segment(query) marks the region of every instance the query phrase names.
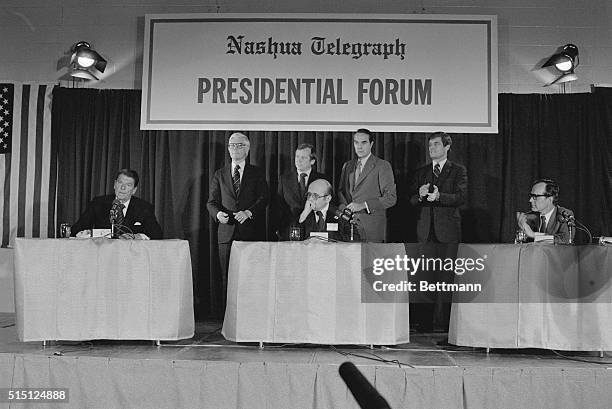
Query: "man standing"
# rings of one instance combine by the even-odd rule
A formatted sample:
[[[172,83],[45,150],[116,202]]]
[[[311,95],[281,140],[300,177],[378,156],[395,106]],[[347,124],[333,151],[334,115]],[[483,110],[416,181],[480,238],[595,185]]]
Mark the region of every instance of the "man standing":
[[[255,166],[246,163],[246,158],[249,152],[250,142],[246,135],[239,133],[234,133],[229,137],[228,149],[232,162],[214,172],[210,185],[207,206],[210,215],[219,223],[217,236],[218,240],[220,265],[222,270],[222,277],[221,277],[223,296],[225,296],[227,288],[227,272],[231,245],[234,240],[249,241],[265,240],[265,209],[268,202],[268,187],[263,170]]]
[[[153,206],[149,203],[135,196],[139,182],[139,177],[136,171],[129,169],[122,169],[117,172],[114,184],[114,194],[94,198],[79,219],[72,227],[72,235],[78,237],[91,237],[93,228],[111,229],[111,218],[118,229],[123,239],[162,239],[162,229],[155,217]]]
[[[517,212],[517,221],[518,225],[531,240],[538,234],[553,235],[556,243],[568,244],[571,236],[573,242],[574,230],[570,236],[568,223],[573,219],[574,215],[572,211],[561,206],[557,205],[560,190],[558,184],[550,179],[538,179],[533,183],[529,197],[532,212],[528,213]]]
[[[461,238],[461,218],[459,207],[465,203],[467,191],[467,171],[464,166],[446,159],[452,144],[452,138],[444,132],[435,132],[428,137],[429,153],[432,163],[424,166],[416,170],[412,189],[414,193],[411,198],[411,204],[418,208],[417,235],[419,242],[450,243],[459,243]]]
[[[345,207],[354,213],[358,228],[359,237],[361,241],[376,242],[386,242],[386,210],[396,204],[396,187],[393,173],[390,163],[373,155],[371,151],[374,143],[374,137],[368,129],[359,129],[353,136],[353,143],[357,158],[343,164],[338,194],[340,207],[342,211]]]
[[[311,182],[325,177],[316,171],[315,167],[316,163],[316,157],[314,151],[314,146],[310,144],[304,143],[298,146],[295,152],[295,166],[292,170],[281,175],[278,186],[277,193],[277,208],[275,214],[277,218],[277,233],[281,240],[289,240],[289,229],[292,224],[296,224],[305,203],[307,190]]]
[[[422,243],[445,243],[449,245],[429,244],[422,250],[428,258],[440,259],[455,258],[457,254],[457,244],[461,239],[461,216],[459,207],[465,203],[467,192],[467,170],[463,165],[450,161],[447,157],[452,144],[452,138],[444,132],[435,132],[428,137],[428,146],[431,163],[416,170],[411,191],[414,192],[410,200],[412,205],[416,207],[418,212],[417,229],[417,240]],[[414,306],[413,322],[424,332],[437,331],[444,332],[448,330],[451,304],[451,293],[437,292],[431,300],[430,295],[425,296],[426,303]],[[429,281],[454,282],[453,273],[441,271],[431,271],[425,276],[419,271],[415,277],[415,281],[425,280]],[[414,300],[419,302],[419,294],[415,294]]]

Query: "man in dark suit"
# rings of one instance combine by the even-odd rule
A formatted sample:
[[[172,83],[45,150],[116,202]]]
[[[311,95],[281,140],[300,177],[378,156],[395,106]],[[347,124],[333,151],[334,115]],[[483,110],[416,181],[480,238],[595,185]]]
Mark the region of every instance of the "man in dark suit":
[[[339,206],[341,210],[348,209],[354,213],[358,228],[359,237],[361,241],[376,242],[386,242],[386,229],[387,225],[386,210],[396,204],[397,196],[393,172],[390,163],[373,155],[371,151],[374,143],[374,136],[368,129],[358,129],[353,136],[353,145],[358,158],[348,161],[343,165],[338,192],[339,198]]]
[[[416,207],[418,213],[417,228],[417,237],[419,242],[428,244],[422,250],[426,257],[436,259],[456,258],[458,244],[461,239],[461,216],[459,208],[465,203],[467,192],[467,171],[464,166],[448,160],[448,153],[452,145],[452,138],[444,132],[435,132],[428,137],[428,150],[432,162],[416,170],[411,190],[411,204]],[[435,330],[443,332],[448,330],[452,293],[437,292],[432,299],[426,294],[424,304],[415,305],[413,311],[414,322],[423,333]],[[454,280],[453,273],[441,271],[418,272],[415,281],[426,280],[452,283]],[[420,294],[415,293],[413,299],[418,302]],[[445,243],[445,245],[435,243]]]
[[[532,185],[531,191],[529,195],[529,200],[532,212],[527,213],[517,212],[517,225],[523,230],[528,238],[532,241],[537,234],[547,235],[553,235],[555,243],[561,243],[566,244],[573,240],[575,230],[570,234],[569,224],[573,221],[574,215],[572,211],[557,204],[560,190],[558,184],[550,179],[538,179]]]
[[[419,242],[450,243],[458,243],[461,239],[461,216],[459,207],[465,203],[467,192],[467,171],[464,166],[446,159],[452,144],[452,138],[444,132],[435,132],[428,137],[429,153],[432,163],[424,166],[416,170],[411,191],[414,192],[410,200],[412,205],[418,209],[417,235]]]
[[[140,239],[162,239],[162,230],[154,215],[154,209],[151,204],[134,196],[138,188],[139,177],[136,171],[128,169],[122,169],[117,172],[117,176],[114,183],[114,194],[94,198],[79,219],[72,227],[72,235],[79,237],[91,237],[93,228],[111,229],[111,217],[123,239],[131,238]]]
[[[281,175],[278,184],[275,210],[277,234],[281,240],[289,240],[289,229],[293,224],[297,224],[297,221],[306,201],[306,193],[309,185],[312,181],[325,177],[315,170],[316,161],[316,156],[314,152],[314,146],[310,144],[305,143],[299,145],[295,152],[295,166],[292,170]]]
[[[269,197],[268,187],[263,170],[245,162],[249,152],[250,142],[246,135],[239,133],[234,133],[229,137],[228,149],[232,162],[215,171],[209,187],[209,196],[207,207],[209,214],[219,223],[217,235],[218,239],[220,265],[222,270],[222,292],[226,294],[227,284],[227,272],[231,245],[234,240],[247,241],[254,241],[265,240],[265,210]]]
[[[299,226],[303,228],[304,238],[308,238],[312,232],[326,232],[329,239],[345,241],[350,240],[350,225],[349,220],[345,220],[340,216],[337,208],[330,204],[333,193],[332,185],[326,179],[318,179],[311,182],[308,188],[307,197],[304,207],[298,218]]]

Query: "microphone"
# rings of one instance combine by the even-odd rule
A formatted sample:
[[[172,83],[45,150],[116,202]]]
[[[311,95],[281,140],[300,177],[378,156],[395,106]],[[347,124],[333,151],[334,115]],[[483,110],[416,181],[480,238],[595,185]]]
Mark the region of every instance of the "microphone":
[[[118,237],[118,233],[116,231],[116,222],[118,218],[118,212],[121,211],[118,199],[114,199],[109,213],[109,219],[111,226],[111,237],[114,238]]]
[[[340,365],[339,370],[340,375],[351,392],[361,409],[391,409],[387,402],[361,373],[353,363],[347,361]]]
[[[351,221],[353,217],[353,213],[350,209],[346,208],[343,209],[345,210],[340,211],[339,209],[335,210],[334,215],[337,219],[340,219],[344,221],[349,222]]]

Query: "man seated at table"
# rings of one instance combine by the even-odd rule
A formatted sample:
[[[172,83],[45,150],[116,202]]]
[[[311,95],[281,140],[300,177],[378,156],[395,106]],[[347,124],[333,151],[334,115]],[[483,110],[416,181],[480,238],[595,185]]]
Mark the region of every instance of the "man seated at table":
[[[570,243],[570,236],[568,222],[571,222],[574,216],[573,211],[557,205],[560,190],[558,184],[552,180],[548,179],[538,179],[532,185],[531,193],[529,195],[529,201],[531,205],[531,212],[525,213],[521,212],[517,212],[517,221],[519,228],[521,228],[529,239],[528,241],[532,241],[537,234],[548,235],[553,235],[556,243]],[[575,233],[573,230],[572,235],[572,240]]]
[[[121,238],[128,239],[162,239],[162,229],[156,219],[153,206],[149,203],[132,195],[136,193],[139,181],[139,177],[136,171],[128,169],[120,169],[117,174],[114,184],[114,194],[96,197],[90,202],[85,211],[72,227],[72,235],[78,237],[91,237],[93,228],[106,229],[111,229],[111,219],[113,220],[117,230],[121,233]]]
[[[308,186],[307,199],[304,208],[299,217],[298,222],[304,233],[303,237],[308,238],[314,232],[327,232],[328,238],[336,240],[349,240],[350,236],[350,224],[348,220],[342,218],[342,213],[334,206],[330,204],[332,198],[333,190],[331,185],[326,179],[316,179]]]

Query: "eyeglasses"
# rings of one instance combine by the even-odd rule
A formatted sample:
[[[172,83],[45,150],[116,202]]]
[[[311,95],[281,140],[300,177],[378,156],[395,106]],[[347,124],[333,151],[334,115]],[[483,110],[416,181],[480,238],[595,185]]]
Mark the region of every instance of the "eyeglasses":
[[[228,146],[229,148],[236,149],[241,149],[248,145],[244,144],[245,143],[229,143]]]
[[[316,193],[312,192],[307,192],[307,197],[309,198],[313,198],[315,200],[319,200],[317,199],[323,198],[330,195],[320,195]]]
[[[549,194],[537,194],[529,193],[529,199],[537,199],[539,197],[549,197],[553,195]]]

